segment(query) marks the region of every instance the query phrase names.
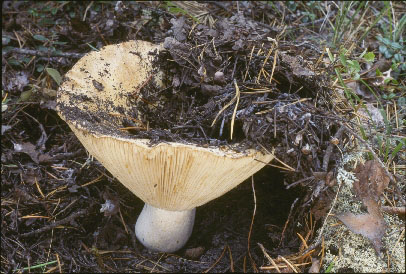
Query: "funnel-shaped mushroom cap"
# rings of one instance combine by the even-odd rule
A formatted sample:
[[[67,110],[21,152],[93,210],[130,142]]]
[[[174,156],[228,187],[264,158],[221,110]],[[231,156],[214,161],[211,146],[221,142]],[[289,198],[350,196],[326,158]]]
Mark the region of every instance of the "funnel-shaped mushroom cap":
[[[163,74],[156,64],[156,56],[163,47],[142,41],[131,41],[120,44],[106,46],[97,52],[93,51],[78,61],[66,75],[66,79],[59,89],[57,101],[59,113],[89,152],[123,184],[146,203],[158,208],[177,211],[188,210],[204,204],[222,195],[236,186],[260,169],[268,162],[273,159],[272,155],[253,150],[240,153],[230,149],[222,149],[214,147],[205,148],[198,145],[168,142],[150,146],[148,139],[138,139],[119,129],[125,127],[124,122],[131,118],[142,119],[143,112],[135,106],[139,97],[135,96],[147,81],[158,87],[162,87]]]

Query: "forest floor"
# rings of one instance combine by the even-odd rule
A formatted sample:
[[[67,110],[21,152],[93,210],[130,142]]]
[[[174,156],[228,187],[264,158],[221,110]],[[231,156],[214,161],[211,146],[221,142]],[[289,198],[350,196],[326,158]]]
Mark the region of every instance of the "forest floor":
[[[401,2],[304,2],[288,1],[197,2],[55,1],[43,2],[3,1],[2,13],[1,246],[1,272],[10,272],[361,272],[404,272],[405,248],[406,134],[406,62],[406,5]],[[120,132],[124,137],[150,139],[153,145],[160,142],[186,142],[201,146],[238,146],[238,150],[253,149],[274,153],[275,158],[270,164],[226,194],[198,208],[193,233],[186,246],[174,254],[151,252],[141,245],[134,235],[134,225],[144,203],[127,189],[87,152],[57,111],[58,87],[67,80],[64,76],[86,53],[130,40],[142,40],[164,45],[165,50],[159,62],[165,69],[168,88],[158,94],[147,93],[154,88],[145,84],[140,90],[144,102],[166,101],[158,111],[150,113],[143,104],[138,107],[152,117],[151,130]],[[108,214],[99,210],[109,201],[115,201],[117,210]],[[183,120],[175,119],[185,106],[187,110]]]

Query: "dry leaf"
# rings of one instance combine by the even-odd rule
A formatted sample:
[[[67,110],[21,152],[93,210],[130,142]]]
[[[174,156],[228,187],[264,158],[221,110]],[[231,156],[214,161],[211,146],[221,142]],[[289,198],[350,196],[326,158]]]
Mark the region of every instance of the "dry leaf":
[[[362,85],[357,81],[353,81],[346,84],[347,88],[349,88],[353,90],[355,94],[362,96],[364,99],[369,100],[374,98],[373,94]]]
[[[357,114],[359,114],[362,122],[365,123],[367,123],[370,119],[378,126],[384,126],[385,124],[384,119],[380,110],[371,104],[366,104],[365,106],[367,110],[366,110],[363,108],[361,108],[357,110]]]
[[[366,206],[365,202],[371,198],[375,201],[379,201],[379,198],[389,183],[390,179],[385,173],[383,168],[378,161],[374,160],[369,160],[364,165],[360,164],[356,167],[355,171],[355,175],[358,180],[353,185],[355,193]]]
[[[370,240],[377,254],[381,254],[382,242],[382,237],[384,236],[385,232],[386,225],[383,219],[379,217],[372,214],[366,214],[356,215],[352,213],[346,213],[336,215],[338,219],[344,223],[353,233],[360,234]]]
[[[181,42],[186,40],[187,37],[188,25],[186,24],[185,17],[181,17],[177,18],[173,18],[169,21],[172,25],[171,30],[172,28],[173,34],[176,40]]]
[[[334,197],[333,193],[329,190],[325,190],[327,191],[323,191],[313,205],[311,209],[311,211],[316,221],[317,221],[325,217],[330,209],[332,201],[333,201]]]
[[[388,185],[390,180],[383,168],[377,160],[371,160],[363,164],[358,165],[355,170],[358,181],[353,184],[354,191],[359,198],[367,208],[369,213],[365,214],[356,215],[352,213],[346,213],[338,214],[337,218],[341,221],[353,232],[362,235],[370,240],[377,254],[380,256],[382,245],[382,238],[385,233],[386,225],[378,203],[380,197],[384,190]]]
[[[28,72],[24,71],[20,71],[9,77],[5,78],[6,79],[4,84],[3,85],[4,90],[7,91],[23,91],[23,88],[29,84],[29,79],[28,79],[30,74]]]

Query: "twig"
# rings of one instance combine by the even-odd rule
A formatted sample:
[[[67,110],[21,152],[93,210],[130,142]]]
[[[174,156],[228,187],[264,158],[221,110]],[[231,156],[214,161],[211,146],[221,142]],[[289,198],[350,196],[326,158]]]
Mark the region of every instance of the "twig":
[[[46,142],[48,138],[48,137],[42,124],[35,118],[29,114],[22,110],[23,113],[32,119],[37,123],[38,123],[39,127],[41,131],[41,135],[37,142],[36,146],[40,148],[42,151],[45,148],[44,145]]]
[[[239,262],[242,258],[246,258],[246,253],[247,252],[243,253],[232,263],[237,264],[237,262]],[[227,273],[231,268],[231,263],[230,266],[228,266],[225,270],[224,268],[223,273]]]
[[[231,75],[231,79],[234,79],[234,75],[236,70],[237,60],[238,62],[238,57],[237,55],[234,63],[234,65],[233,70]]]
[[[288,189],[292,187],[297,185],[298,184],[308,180],[311,180],[315,178],[314,176],[309,176],[311,177],[307,177],[299,180],[286,186],[286,189]]]
[[[217,114],[211,125],[211,127],[213,127],[221,113],[234,103],[237,99],[238,97],[239,99],[239,91],[236,90],[236,94],[235,95],[231,100],[231,101],[224,106]]]
[[[231,125],[230,139],[232,140],[234,127],[234,123],[237,109],[239,104],[240,96],[240,90],[235,79],[234,78],[234,83],[236,91],[236,98],[237,96],[236,102],[232,116]]]
[[[250,259],[251,263],[253,266],[255,272],[258,272],[258,270],[253,259],[251,255],[250,248],[250,242],[252,230],[254,222],[256,211],[256,197],[254,183],[254,178],[255,177],[251,176],[252,182],[252,186],[254,201],[254,206],[253,215],[251,221],[250,228],[248,236],[248,244],[247,248],[248,252],[248,255]]]
[[[121,221],[128,236],[129,233],[125,222],[120,209],[119,207],[119,213]]]
[[[295,29],[296,28],[300,28],[311,25],[315,25],[323,22],[326,18],[324,17],[322,18],[317,20],[304,23],[297,25],[288,26],[286,29],[287,30]],[[261,22],[256,22],[257,24],[261,26],[269,29],[275,32],[280,32],[284,29],[282,28],[276,28]],[[334,15],[334,13],[332,13],[327,16],[328,17],[330,17]]]
[[[382,211],[383,211],[390,214],[394,214],[405,217],[406,215],[406,207],[395,207],[387,206],[383,206],[381,207]]]
[[[92,5],[93,5],[94,1],[91,1],[89,5],[86,7],[82,21],[85,22],[88,10],[89,10]]]
[[[220,260],[221,260],[225,253],[227,249],[227,246],[225,246],[221,255],[220,256],[211,267],[204,271],[203,273],[207,273],[210,272],[211,269],[215,267],[215,265],[217,265]]]
[[[280,258],[292,269],[294,273],[298,273],[298,272],[295,267],[294,267],[292,263],[289,262],[291,261],[289,261],[281,255],[279,255],[278,258]]]
[[[323,165],[322,167],[323,171],[327,172],[328,166],[329,161],[333,150],[334,146],[331,142],[326,150],[325,154],[323,158]],[[343,125],[339,128],[339,129],[333,137],[339,139],[341,136],[344,130],[345,129]]]
[[[266,251],[262,244],[258,243],[257,243],[263,252],[265,256],[268,260],[274,267],[278,273],[282,273],[281,272],[279,268],[274,261],[269,255]]]
[[[61,220],[55,222],[51,224],[36,230],[30,232],[24,233],[19,236],[23,237],[26,237],[48,231],[60,225],[67,223],[80,216],[86,214],[89,210],[89,208],[85,209],[83,209]]]
[[[138,93],[149,83],[153,76],[153,74],[152,74],[143,82],[145,83],[142,83],[140,87],[136,89],[133,93],[134,94]],[[141,96],[140,99],[142,99]]]
[[[276,268],[273,266],[261,266],[260,269],[263,270],[273,270]],[[309,263],[305,263],[295,264],[295,266],[305,266],[311,264],[311,262],[307,262]],[[289,270],[290,266],[287,264],[285,265],[280,265],[279,267],[280,269],[284,268],[288,268]],[[288,273],[288,271],[284,270],[285,271]]]
[[[289,220],[292,214],[293,210],[294,207],[299,198],[296,198],[294,202],[292,203],[288,217],[286,221],[283,229],[281,238],[278,246],[281,246],[282,243],[284,238],[285,231],[289,222]]]
[[[228,244],[227,247],[229,252],[230,264],[231,272],[235,272],[234,268],[234,264],[231,250]]]
[[[271,84],[273,77],[276,66],[278,53],[278,49],[277,48],[274,54],[274,57],[272,69],[271,73],[270,80],[269,84]]]
[[[337,192],[334,200],[328,213],[325,218],[316,241],[308,247],[308,248],[301,252],[301,256],[316,248],[321,242],[322,237],[327,221],[327,220],[331,213],[337,201],[339,193],[341,189],[341,184],[339,184]]]
[[[85,55],[86,54],[80,53],[60,52],[50,51],[43,51],[35,50],[20,48],[11,48],[8,52],[37,56],[46,57],[62,57],[79,59]]]

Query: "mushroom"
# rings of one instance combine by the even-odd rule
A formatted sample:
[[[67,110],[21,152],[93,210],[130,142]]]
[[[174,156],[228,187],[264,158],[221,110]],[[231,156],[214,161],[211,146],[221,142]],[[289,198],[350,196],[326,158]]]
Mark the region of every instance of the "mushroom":
[[[164,47],[143,41],[130,41],[119,44],[106,46],[99,51],[92,51],[77,62],[66,75],[57,95],[57,110],[62,119],[66,122],[83,145],[106,169],[134,194],[144,201],[145,205],[135,225],[136,236],[143,245],[152,251],[173,252],[183,247],[192,233],[196,208],[222,195],[238,185],[273,159],[272,155],[251,149],[241,153],[231,148],[204,147],[191,143],[161,142],[155,145],[150,145],[150,140],[137,138],[122,129],[131,119],[134,127],[145,127],[141,120],[147,118],[136,105],[141,99],[137,95],[147,84],[159,88],[164,87],[164,73],[159,68],[156,56]]]

